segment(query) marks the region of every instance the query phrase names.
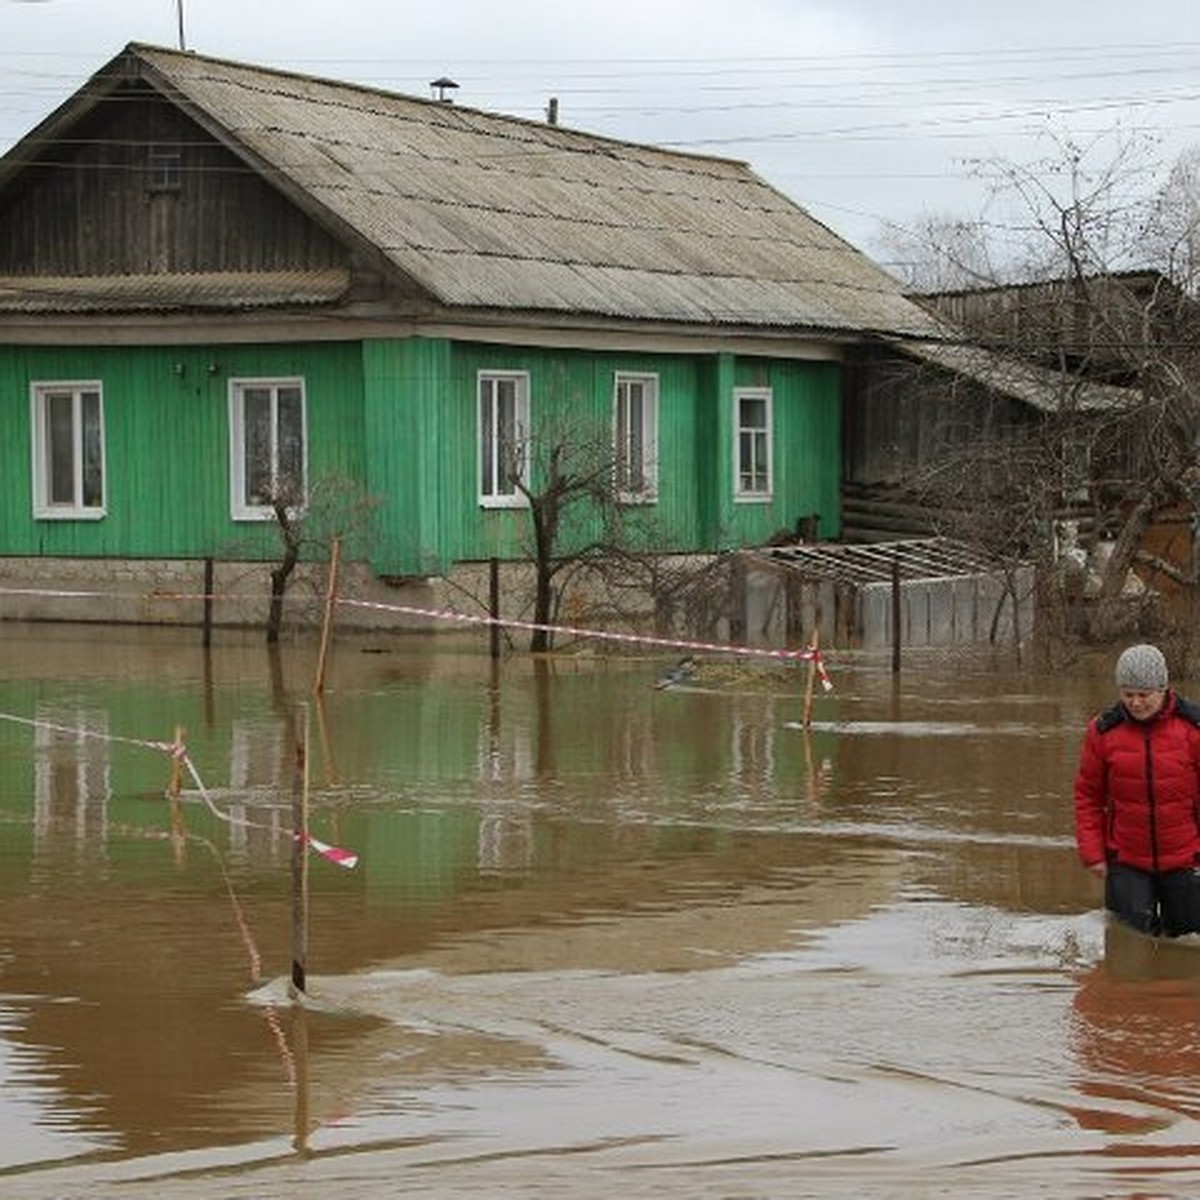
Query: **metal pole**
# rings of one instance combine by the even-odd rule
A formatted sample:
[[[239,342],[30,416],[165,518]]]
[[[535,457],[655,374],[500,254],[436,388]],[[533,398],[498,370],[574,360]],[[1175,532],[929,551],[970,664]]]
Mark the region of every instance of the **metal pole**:
[[[179,48],[181,51],[186,50],[186,45],[184,25],[184,7],[183,0],[177,0],[178,39],[179,43]]]

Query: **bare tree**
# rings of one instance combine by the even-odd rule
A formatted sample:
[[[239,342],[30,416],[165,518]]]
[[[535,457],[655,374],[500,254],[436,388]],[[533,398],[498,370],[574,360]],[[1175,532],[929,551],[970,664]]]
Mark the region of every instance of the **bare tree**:
[[[1200,294],[1200,146],[1195,146],[1183,152],[1173,166],[1152,207],[1145,231],[1145,247],[1160,269],[1190,297],[1195,298]]]
[[[288,586],[301,560],[327,561],[335,539],[349,558],[365,557],[372,539],[374,518],[379,501],[365,493],[359,484],[341,476],[329,475],[315,481],[305,498],[297,486],[284,480],[267,497],[274,516],[282,551],[281,557],[270,573],[270,593],[266,634],[268,644],[277,642],[281,633]]]
[[[516,488],[525,499],[529,516],[529,556],[534,568],[533,625],[530,649],[535,652],[551,649],[554,641],[553,632],[566,582],[585,571],[602,572],[635,550],[635,519],[620,486],[621,471],[610,430],[603,422],[566,418],[549,422],[512,449],[512,475]]]
[[[1000,278],[1000,272],[991,259],[987,225],[982,218],[971,219],[933,213],[924,215],[908,226],[889,224],[873,239],[872,248],[875,258],[909,290],[917,293],[938,292],[992,285]]]
[[[1007,263],[1027,281],[1020,287],[985,288],[965,302],[956,296],[953,316],[978,343],[1056,374],[1053,405],[1024,432],[1022,444],[998,442],[990,430],[941,465],[941,486],[979,494],[986,479],[987,513],[975,506],[975,538],[1009,542],[1048,565],[1053,549],[1055,519],[1086,484],[1096,531],[1108,553],[1096,560],[1100,586],[1080,626],[1087,637],[1105,641],[1129,621],[1124,595],[1132,566],[1156,560],[1146,537],[1157,518],[1171,510],[1191,516],[1200,510],[1200,463],[1197,456],[1200,403],[1200,326],[1189,273],[1196,228],[1196,154],[1185,156],[1163,187],[1149,187],[1144,145],[1120,136],[1115,141],[1055,139],[1052,156],[1030,165],[997,162],[987,164],[1010,217],[997,232],[994,261]],[[942,503],[943,513],[962,511],[961,506]]]

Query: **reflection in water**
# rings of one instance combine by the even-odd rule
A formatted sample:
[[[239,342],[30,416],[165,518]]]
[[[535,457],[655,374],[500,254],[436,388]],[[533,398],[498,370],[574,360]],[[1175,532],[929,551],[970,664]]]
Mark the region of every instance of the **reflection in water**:
[[[1174,942],[1148,938],[1111,921],[1106,930],[1105,958],[1084,975],[1075,998],[1073,1038],[1080,1066],[1087,1072],[1078,1083],[1081,1093],[1100,1102],[1075,1114],[1083,1126],[1124,1133],[1171,1126],[1178,1117],[1200,1118],[1200,939],[1187,938]]]
[[[1078,1195],[1117,1163],[1129,1187],[1192,1170],[1196,999],[1181,945],[1131,967],[1101,942],[1095,882],[1074,864],[1067,796],[1083,722],[1109,682],[1008,677],[987,664],[930,663],[899,679],[872,661],[830,663],[836,691],[816,697],[813,727],[802,729],[803,679],[795,670],[699,663],[685,686],[655,687],[668,662],[583,655],[494,662],[475,641],[413,637],[339,645],[321,701],[310,698],[314,654],[302,647],[269,654],[250,637],[204,651],[178,631],[1,630],[0,733],[0,1132],[12,1193],[52,1184],[56,1196],[157,1172],[163,1197],[207,1194],[187,1173],[230,1160],[286,1173],[288,1161],[320,1173],[353,1153],[362,1196],[395,1194],[399,1171],[434,1167],[467,1190],[528,1195],[530,1154],[549,1196],[700,1194],[733,1178],[742,1190],[784,1195],[799,1177],[828,1193],[903,1195],[937,1170],[955,1196],[1022,1194],[1031,1162],[1054,1195]],[[308,1004],[288,1003],[294,730],[309,710],[313,835],[363,856],[352,873],[312,860]],[[169,743],[179,728],[205,785],[168,802]],[[231,1172],[227,1195],[261,1195],[262,1177]],[[57,1158],[80,1162],[75,1176],[43,1169]]]

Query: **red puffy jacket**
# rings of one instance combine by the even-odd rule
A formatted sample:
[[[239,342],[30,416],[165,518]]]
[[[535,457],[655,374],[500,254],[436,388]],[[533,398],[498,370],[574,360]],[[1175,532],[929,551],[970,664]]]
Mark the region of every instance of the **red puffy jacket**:
[[[1135,721],[1120,703],[1089,721],[1074,789],[1077,847],[1084,865],[1116,860],[1147,871],[1160,872],[1198,865],[1200,855],[1200,708],[1168,691],[1162,710],[1147,722]]]

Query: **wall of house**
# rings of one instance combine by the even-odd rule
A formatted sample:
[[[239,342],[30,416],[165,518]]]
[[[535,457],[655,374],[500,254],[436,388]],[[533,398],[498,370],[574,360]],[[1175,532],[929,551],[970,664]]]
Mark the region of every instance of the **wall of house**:
[[[273,521],[234,521],[230,501],[230,379],[302,377],[307,401],[309,485],[344,480],[378,504],[375,536],[349,552],[367,556],[380,576],[442,575],[455,562],[529,558],[530,524],[527,510],[481,508],[477,480],[477,375],[482,369],[529,372],[533,430],[571,446],[591,436],[609,444],[615,372],[655,373],[660,385],[658,495],[655,503],[629,506],[630,548],[682,553],[714,551],[763,542],[812,513],[819,513],[824,537],[838,533],[839,376],[837,364],[624,353],[594,353],[467,344],[419,338],[337,343],[163,347],[0,347],[0,421],[9,432],[0,482],[0,555],[277,561],[281,544]],[[106,508],[101,519],[34,519],[32,497],[31,386],[48,382],[96,382],[103,392]],[[771,387],[774,398],[774,493],[768,502],[738,503],[733,498],[732,388],[736,386]],[[563,530],[563,546],[596,536],[595,519]]]
[[[0,554],[13,555],[197,558],[268,560],[279,557],[279,536],[273,522],[234,521],[230,515],[229,380],[239,377],[303,377],[308,399],[309,480],[363,478],[362,365],[358,347],[352,343],[289,346],[0,348],[0,426],[6,430],[4,469],[0,474]],[[101,519],[60,520],[34,519],[32,502],[31,385],[51,381],[94,381],[101,385],[105,441],[106,512]]]
[[[453,562],[529,557],[530,521],[526,509],[480,507],[477,475],[477,381],[480,370],[528,372],[535,461],[555,445],[569,446],[572,454],[591,440],[607,448],[611,434],[614,377],[617,372],[652,373],[659,379],[658,492],[655,503],[628,506],[630,547],[684,553],[760,543],[808,514],[821,513],[821,533],[835,537],[839,527],[838,490],[840,426],[839,369],[836,364],[782,360],[741,362],[730,356],[603,353],[414,339],[368,342],[363,351],[368,490],[381,497],[380,536],[371,560],[382,575],[442,574]],[[769,502],[736,503],[733,498],[732,389],[736,386],[770,386],[774,397],[774,492]],[[586,520],[563,531],[563,545],[591,539],[599,530]]]

